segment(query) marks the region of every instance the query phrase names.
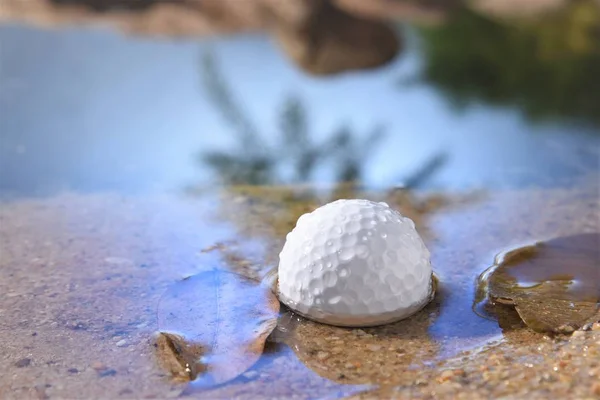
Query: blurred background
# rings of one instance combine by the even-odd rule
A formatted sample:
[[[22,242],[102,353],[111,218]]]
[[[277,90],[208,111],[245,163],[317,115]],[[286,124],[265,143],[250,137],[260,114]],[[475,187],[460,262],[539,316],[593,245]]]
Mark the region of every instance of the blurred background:
[[[369,187],[396,186],[448,190],[536,185],[567,186],[581,175],[598,170],[600,157],[600,3],[596,0],[474,0],[470,2],[425,0],[301,0],[294,2],[271,0],[3,0],[0,10],[0,192],[5,196],[39,196],[63,190],[132,192],[181,191],[204,185],[357,182]]]

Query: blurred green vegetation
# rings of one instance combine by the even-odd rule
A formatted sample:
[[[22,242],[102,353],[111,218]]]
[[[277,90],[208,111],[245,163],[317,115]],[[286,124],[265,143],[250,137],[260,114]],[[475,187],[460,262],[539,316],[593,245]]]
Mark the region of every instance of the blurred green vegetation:
[[[443,26],[419,29],[425,62],[419,81],[435,85],[458,107],[482,101],[497,105],[517,106],[523,110],[527,116],[534,120],[553,118],[581,120],[600,126],[600,8],[594,0],[575,1],[569,3],[564,9],[534,18],[524,18],[514,21],[495,20],[463,8]]]

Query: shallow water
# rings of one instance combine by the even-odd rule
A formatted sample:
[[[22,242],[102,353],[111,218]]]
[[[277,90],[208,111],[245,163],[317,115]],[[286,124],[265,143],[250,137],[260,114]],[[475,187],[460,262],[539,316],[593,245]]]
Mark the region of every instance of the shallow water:
[[[502,267],[503,271],[501,279],[508,282],[520,291],[538,287],[545,284],[556,282],[565,289],[563,293],[557,295],[559,299],[574,301],[583,301],[596,298],[600,293],[600,289],[598,279],[600,272],[597,267],[600,260],[600,236],[596,234],[582,234],[568,237],[558,238],[529,247],[515,250],[504,255],[498,265]]]
[[[478,280],[476,304],[474,310],[485,318],[488,309],[498,309],[511,310],[506,305],[513,306],[523,320],[530,328],[543,332],[560,332],[564,330],[571,331],[584,325],[598,316],[600,307],[600,236],[597,232],[560,237],[510,250],[497,256],[494,265],[481,274]]]
[[[46,30],[15,24],[0,25],[2,52],[0,75],[0,294],[0,343],[1,393],[13,397],[73,397],[85,390],[97,397],[179,396],[183,385],[171,383],[154,356],[153,335],[156,331],[159,298],[182,279],[217,267],[258,279],[275,264],[286,234],[301,214],[336,198],[360,197],[385,201],[413,219],[431,252],[434,269],[441,279],[440,292],[433,303],[407,321],[359,331],[312,323],[284,311],[263,357],[240,377],[205,392],[208,397],[255,397],[263,395],[314,398],[340,397],[378,386],[410,386],[462,361],[463,368],[486,362],[476,355],[494,349],[529,364],[541,356],[518,351],[545,339],[525,329],[518,319],[507,327],[473,313],[477,276],[493,262],[495,254],[537,240],[600,231],[599,186],[600,130],[588,113],[570,113],[559,105],[545,109],[541,120],[531,117],[528,103],[503,94],[499,103],[475,95],[462,110],[437,78],[405,84],[434,64],[416,29],[406,28],[407,49],[392,65],[370,72],[347,74],[329,79],[307,77],[290,65],[264,35],[202,41],[137,39],[107,30],[72,28]],[[233,102],[220,101],[206,81],[219,78]],[[596,74],[582,68],[576,82],[597,84]],[[567,87],[556,98],[578,96]],[[343,178],[353,179],[356,185],[334,183]]]

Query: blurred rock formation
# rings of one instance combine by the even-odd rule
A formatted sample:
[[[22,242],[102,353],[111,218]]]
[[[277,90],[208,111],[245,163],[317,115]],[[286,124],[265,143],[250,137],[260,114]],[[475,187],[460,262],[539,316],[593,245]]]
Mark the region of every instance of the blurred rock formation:
[[[440,19],[439,7],[424,7],[410,2],[391,0],[307,0],[288,1],[280,0],[43,0],[2,0],[0,7],[0,20],[16,20],[48,26],[80,24],[109,25],[131,33],[149,35],[174,36],[201,36],[252,31],[270,31],[286,55],[305,71],[314,74],[333,74],[345,71],[378,67],[393,59],[400,50],[400,41],[395,31],[387,23],[395,19],[416,18],[426,22]]]

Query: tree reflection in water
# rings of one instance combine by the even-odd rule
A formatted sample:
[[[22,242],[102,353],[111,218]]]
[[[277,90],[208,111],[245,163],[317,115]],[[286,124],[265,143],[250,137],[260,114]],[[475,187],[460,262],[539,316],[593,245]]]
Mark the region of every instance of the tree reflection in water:
[[[471,103],[484,102],[491,104],[520,107],[528,117],[534,120],[552,118],[581,120],[596,125],[600,125],[600,80],[597,75],[600,70],[600,6],[593,0],[570,1],[563,9],[541,16],[513,21],[504,21],[478,14],[465,8],[446,23],[436,27],[422,28],[418,30],[422,45],[424,67],[419,80],[426,84],[432,84],[439,89],[459,108]]]
[[[309,117],[305,105],[298,96],[289,96],[284,100],[279,117],[278,135],[275,144],[270,144],[245,112],[244,107],[237,103],[225,79],[220,72],[218,64],[210,53],[206,53],[203,58],[203,80],[209,98],[231,128],[236,143],[228,151],[214,150],[205,151],[199,155],[201,163],[209,167],[223,183],[232,185],[247,184],[271,184],[308,182],[319,166],[330,163],[334,165],[336,180],[342,182],[352,182],[361,180],[362,168],[373,151],[386,135],[385,129],[381,126],[376,126],[363,138],[355,134],[351,127],[344,124],[322,140],[310,134],[308,126]],[[291,172],[286,176],[286,169]]]
[[[219,207],[220,216],[235,223],[242,237],[257,239],[268,247],[266,253],[253,260],[252,252],[241,243],[216,246],[228,265],[239,272],[240,268],[249,276],[256,277],[276,261],[270,258],[276,255],[281,241],[292,228],[300,215],[313,210],[320,205],[341,198],[367,198],[384,201],[414,220],[421,233],[430,238],[432,234],[427,225],[428,216],[441,211],[453,204],[464,204],[479,199],[471,194],[450,200],[446,195],[432,192],[422,197],[411,190],[425,185],[432,175],[446,164],[447,154],[439,153],[426,160],[414,171],[403,179],[402,187],[390,186],[378,189],[369,188],[362,184],[362,169],[375,148],[385,138],[386,130],[378,125],[361,138],[348,126],[341,126],[324,139],[311,135],[308,126],[309,117],[304,104],[298,97],[290,96],[284,100],[279,116],[278,133],[274,142],[268,142],[234,97],[213,56],[208,52],[203,59],[203,77],[208,96],[230,127],[235,140],[229,150],[210,150],[199,153],[199,161],[210,168],[223,185],[223,197]],[[316,169],[323,165],[333,165],[336,180],[334,185],[316,185],[310,181]]]

